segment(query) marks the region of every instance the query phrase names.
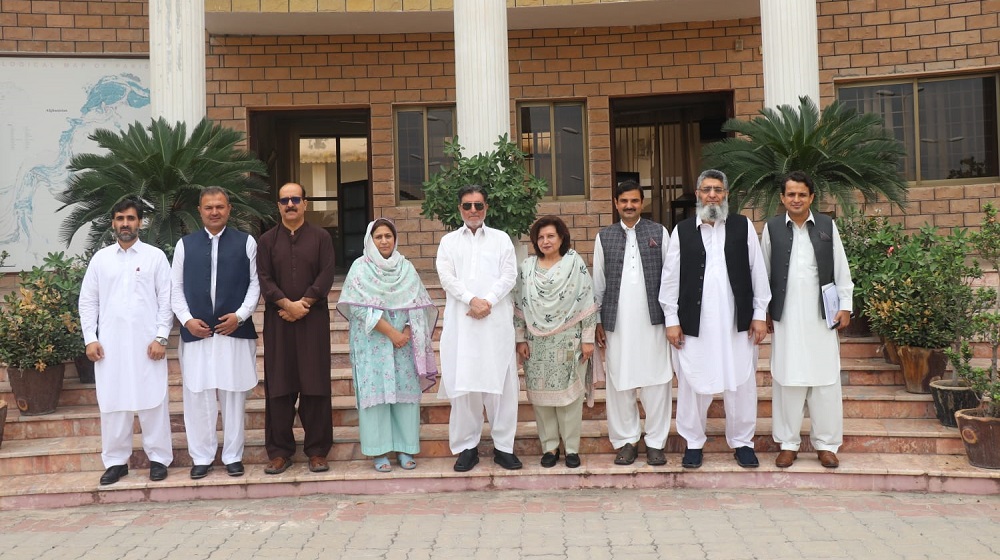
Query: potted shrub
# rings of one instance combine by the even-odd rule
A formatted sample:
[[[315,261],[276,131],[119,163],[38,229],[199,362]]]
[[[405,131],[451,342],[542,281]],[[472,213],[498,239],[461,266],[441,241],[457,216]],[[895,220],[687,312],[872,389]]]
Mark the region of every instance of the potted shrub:
[[[69,313],[78,330],[80,321],[78,307],[79,294],[89,258],[80,256],[66,256],[62,251],[47,254],[42,264],[22,273],[21,278],[22,282],[36,287],[43,281],[53,286],[61,295],[60,313]],[[95,380],[94,375],[94,365],[86,356],[82,337],[78,343],[79,352],[73,359],[80,381],[84,383],[93,384]]]
[[[29,280],[22,274],[18,289],[6,296],[0,310],[0,360],[7,367],[7,374],[17,407],[23,415],[37,415],[52,413],[57,405],[63,382],[64,363],[79,354],[82,340],[79,324],[65,308],[63,295],[56,286],[45,279]]]
[[[880,215],[868,216],[856,210],[837,218],[837,225],[848,261],[854,286],[854,295],[853,308],[858,315],[843,332],[846,336],[869,336],[873,333],[865,310],[875,277],[880,273],[885,263],[890,248],[896,246],[902,238],[902,225],[890,223],[886,217]]]
[[[965,261],[970,244],[967,230],[957,228],[945,235],[938,233],[934,227],[927,225],[915,234],[906,237],[890,251],[882,270],[874,277],[866,311],[875,329],[898,345],[900,363],[907,391],[915,393],[930,393],[930,380],[944,375],[946,360],[943,349],[952,346],[972,332],[971,316],[976,305],[977,295],[970,282],[982,275],[977,263]]]
[[[981,404],[979,408],[958,410],[955,415],[970,463],[974,466],[988,468],[1000,468],[1000,376],[998,372],[998,350],[1000,346],[1000,290],[986,289],[993,298],[988,309],[982,310],[973,317],[973,334],[976,339],[985,343],[990,350],[989,367],[971,367],[972,350],[966,341],[958,351],[949,353],[953,366],[963,378],[970,383],[975,394],[979,397]],[[1000,273],[1000,225],[997,218],[997,210],[991,203],[984,207],[985,216],[979,231],[972,234],[972,244],[979,257],[996,271]]]
[[[425,199],[422,206],[422,213],[424,217],[440,220],[448,229],[456,229],[464,225],[459,211],[457,194],[460,188],[469,184],[481,184],[487,191],[489,208],[486,220],[487,226],[506,232],[511,237],[516,249],[521,248],[519,258],[527,251],[520,245],[519,237],[528,232],[536,217],[537,205],[548,189],[546,181],[527,173],[525,162],[525,154],[503,134],[496,143],[495,151],[464,158],[458,139],[445,144],[444,152],[453,162],[450,166],[441,170],[423,184]]]

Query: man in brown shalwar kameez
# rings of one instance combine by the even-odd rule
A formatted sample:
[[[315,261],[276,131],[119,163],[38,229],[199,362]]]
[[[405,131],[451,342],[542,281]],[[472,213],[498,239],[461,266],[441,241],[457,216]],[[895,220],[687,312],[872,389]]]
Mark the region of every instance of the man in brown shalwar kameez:
[[[323,229],[305,222],[306,202],[305,188],[295,183],[286,183],[279,191],[278,207],[282,223],[261,235],[258,245],[258,273],[261,292],[266,304],[263,329],[265,384],[265,445],[270,461],[264,471],[268,474],[279,474],[291,466],[296,447],[292,429],[298,399],[298,414],[305,433],[303,449],[309,460],[309,469],[313,472],[329,471],[327,456],[332,446],[330,315],[327,300],[334,278],[335,258],[330,235]]]

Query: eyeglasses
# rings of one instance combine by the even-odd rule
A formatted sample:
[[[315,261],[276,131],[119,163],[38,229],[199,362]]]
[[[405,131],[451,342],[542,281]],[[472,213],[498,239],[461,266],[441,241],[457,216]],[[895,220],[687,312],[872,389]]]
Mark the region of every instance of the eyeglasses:
[[[702,187],[697,190],[705,194],[722,194],[726,192],[726,189],[721,187]]]
[[[299,205],[304,199],[304,197],[296,196],[291,197],[287,197],[279,198],[278,201],[281,205],[287,205],[290,203],[294,205]]]
[[[474,206],[477,211],[482,211],[485,207],[485,203],[481,202],[467,202],[461,204],[462,209],[466,211],[471,210]]]

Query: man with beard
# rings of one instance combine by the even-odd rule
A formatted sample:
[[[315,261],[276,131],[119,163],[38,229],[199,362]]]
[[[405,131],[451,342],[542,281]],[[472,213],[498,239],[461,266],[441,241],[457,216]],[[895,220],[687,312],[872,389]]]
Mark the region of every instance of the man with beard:
[[[602,229],[595,240],[593,267],[595,298],[599,308],[599,321],[596,331],[596,341],[599,347],[606,348],[607,376],[606,404],[609,439],[616,450],[615,465],[630,465],[637,459],[637,444],[642,434],[637,399],[641,399],[645,415],[645,441],[647,465],[657,466],[666,464],[664,450],[669,430],[672,405],[671,384],[673,374],[664,333],[664,317],[657,300],[666,252],[667,233],[663,225],[640,218],[644,193],[637,182],[629,180],[618,184],[615,190],[615,205],[622,221]]]
[[[330,319],[327,300],[334,278],[335,261],[332,240],[326,230],[306,222],[307,197],[303,186],[288,182],[279,189],[278,208],[282,222],[261,236],[258,244],[257,265],[260,290],[266,304],[264,317],[265,425],[265,447],[270,461],[265,468],[265,474],[280,474],[291,466],[296,447],[292,425],[297,412],[305,433],[303,447],[312,473],[330,470],[327,457],[332,447],[333,437],[330,370],[331,366]]]
[[[666,338],[673,348],[678,378],[676,426],[688,445],[681,463],[684,468],[701,467],[706,436],[707,411],[715,393],[723,393],[726,419],[726,438],[740,467],[749,468],[760,466],[753,449],[757,401],[755,377],[758,345],[766,335],[766,311],[771,296],[766,269],[757,235],[750,221],[739,213],[730,215],[727,201],[728,183],[725,173],[708,169],[699,176],[697,184],[697,215],[679,223],[671,234],[659,295],[666,322]]]
[[[111,485],[128,473],[128,463],[131,456],[134,417],[138,414],[142,435],[143,448],[150,462],[150,480],[157,481],[167,478],[167,467],[173,460],[167,386],[167,363],[164,357],[172,322],[170,299],[170,266],[163,251],[137,239],[144,211],[139,201],[130,198],[117,202],[111,210],[113,232],[118,242],[97,252],[91,260],[81,286],[79,309],[87,356],[95,363],[96,392],[101,415],[102,461],[107,469],[100,479],[100,485]]]

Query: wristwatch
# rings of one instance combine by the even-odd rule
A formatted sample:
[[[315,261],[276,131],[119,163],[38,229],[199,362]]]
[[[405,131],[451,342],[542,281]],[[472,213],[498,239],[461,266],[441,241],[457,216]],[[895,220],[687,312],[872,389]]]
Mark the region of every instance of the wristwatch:
[[[162,346],[166,347],[168,344],[168,342],[167,338],[163,337],[157,337],[153,340]]]
[[[238,317],[237,326],[238,327],[242,327],[245,322],[245,320]]]

